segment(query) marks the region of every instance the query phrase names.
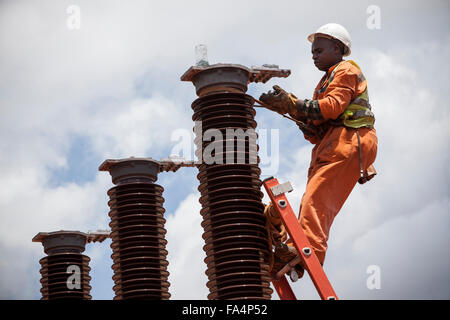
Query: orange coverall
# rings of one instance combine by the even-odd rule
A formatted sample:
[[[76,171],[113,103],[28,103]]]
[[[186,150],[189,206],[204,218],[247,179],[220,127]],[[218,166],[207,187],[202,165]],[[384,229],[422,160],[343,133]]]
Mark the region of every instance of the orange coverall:
[[[324,262],[330,228],[334,219],[346,200],[360,177],[360,163],[356,130],[359,130],[362,153],[363,167],[365,171],[375,160],[377,151],[377,138],[375,128],[365,128],[355,129],[342,126],[330,126],[322,139],[305,135],[305,138],[315,145],[313,148],[306,189],[301,201],[299,217],[300,225],[311,244],[321,264]],[[319,93],[320,89],[324,87],[327,77],[337,65],[332,66],[320,81],[315,90],[313,99],[318,101],[323,120],[309,120],[315,125],[320,125],[331,119],[336,119],[341,115],[352,100],[363,92],[367,86],[367,82],[357,67],[350,63],[345,61],[339,67],[325,91]]]

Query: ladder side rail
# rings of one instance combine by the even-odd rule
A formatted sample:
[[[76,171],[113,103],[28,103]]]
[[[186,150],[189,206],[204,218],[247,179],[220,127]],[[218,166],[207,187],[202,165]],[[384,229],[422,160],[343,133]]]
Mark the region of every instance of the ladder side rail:
[[[283,275],[280,279],[276,280],[277,279],[272,279],[272,283],[279,296],[280,300],[297,300],[297,299],[294,293],[285,276]]]
[[[299,223],[284,193],[275,196],[272,192],[271,188],[280,184],[276,178],[266,179],[263,184],[272,202],[275,206],[280,214],[282,220],[294,244],[297,251],[301,257],[306,270],[307,270],[315,287],[318,292],[321,299],[326,300],[330,299],[337,300],[338,298],[321,265]]]

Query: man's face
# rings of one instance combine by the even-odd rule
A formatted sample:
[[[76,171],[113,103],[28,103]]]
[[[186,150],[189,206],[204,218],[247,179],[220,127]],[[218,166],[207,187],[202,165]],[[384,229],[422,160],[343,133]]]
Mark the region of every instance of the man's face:
[[[342,55],[340,52],[339,46],[333,41],[330,39],[320,37],[316,37],[312,45],[312,57],[314,61],[315,66],[320,70],[326,72],[332,66],[338,62],[342,60]]]

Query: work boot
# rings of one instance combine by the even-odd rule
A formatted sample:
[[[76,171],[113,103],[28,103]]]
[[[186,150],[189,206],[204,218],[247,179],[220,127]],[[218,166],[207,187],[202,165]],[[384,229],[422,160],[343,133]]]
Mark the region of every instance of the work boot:
[[[273,264],[272,268],[270,272],[272,276],[274,276],[290,261],[287,261],[283,260],[278,257],[274,255],[273,260]]]

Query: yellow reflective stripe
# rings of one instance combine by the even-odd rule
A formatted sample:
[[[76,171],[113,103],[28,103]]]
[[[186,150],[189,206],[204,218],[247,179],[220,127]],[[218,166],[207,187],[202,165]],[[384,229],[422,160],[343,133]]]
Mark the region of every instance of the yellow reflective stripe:
[[[367,116],[350,119],[354,114],[355,113],[360,110],[366,110],[370,111],[370,109],[361,105],[351,104],[346,109],[340,118],[343,120],[343,124],[348,127],[357,128],[363,127],[366,126],[373,126],[375,119],[373,116]]]
[[[371,127],[374,125],[375,119],[372,117],[363,117],[365,118],[360,118],[351,120],[347,119],[343,120],[343,124],[348,127],[354,128],[367,127]]]
[[[358,96],[357,97],[357,98],[361,98],[365,100],[368,100],[368,95],[367,90],[368,89],[364,90],[364,92]]]
[[[365,80],[365,78],[363,74],[362,73],[361,69],[357,63],[355,61],[351,60],[343,60],[334,68],[330,75],[325,81],[326,82],[327,82],[326,86],[325,86],[319,90],[319,93],[324,92],[330,83],[333,81],[334,77],[335,74],[340,65],[345,62],[348,62],[355,66],[359,69],[360,73],[358,76],[358,81],[361,82]]]
[[[349,119],[358,111],[367,111],[366,113],[373,115],[370,108],[356,103],[350,103],[342,114],[339,118],[343,120],[343,124],[348,127],[354,128],[367,127],[373,127],[375,120],[374,116],[365,116]],[[352,101],[363,100],[369,105],[369,101],[367,89],[359,95]],[[346,60],[350,63],[356,67],[361,71],[361,69],[355,61],[351,60]],[[336,67],[333,71],[331,76],[335,77],[334,76],[334,71],[338,68]]]
[[[354,112],[358,111],[359,110],[369,110],[370,112],[370,109],[364,106],[356,104],[350,104],[345,110],[343,114],[344,116],[349,115],[347,116],[352,116]]]
[[[353,60],[346,60],[355,66],[361,71],[361,69],[359,65]]]

